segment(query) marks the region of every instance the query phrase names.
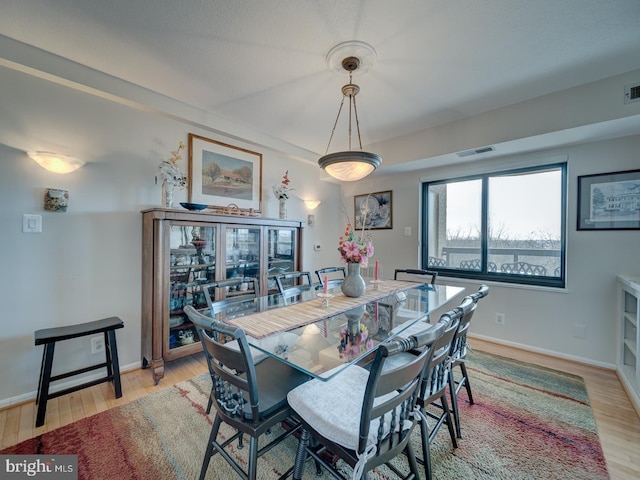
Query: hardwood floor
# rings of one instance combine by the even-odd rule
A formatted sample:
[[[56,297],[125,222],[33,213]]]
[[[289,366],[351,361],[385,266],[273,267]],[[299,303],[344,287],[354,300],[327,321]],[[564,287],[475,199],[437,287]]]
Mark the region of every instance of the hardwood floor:
[[[640,420],[614,371],[496,344],[476,339],[470,339],[470,343],[475,349],[548,367],[581,376],[585,382],[611,480],[636,480],[640,478]]]
[[[635,480],[640,478],[640,420],[618,379],[615,372],[608,370],[483,341],[478,339],[471,339],[472,346],[476,349],[572,373],[584,377],[611,480]],[[111,384],[102,384],[48,401],[45,426],[34,428],[36,411],[34,401],[0,410],[0,448],[4,448],[24,440],[86,417],[128,402],[206,371],[207,367],[203,355],[194,355],[170,363],[165,366],[165,376],[156,387],[149,370],[138,370],[122,375],[123,397],[115,401]]]

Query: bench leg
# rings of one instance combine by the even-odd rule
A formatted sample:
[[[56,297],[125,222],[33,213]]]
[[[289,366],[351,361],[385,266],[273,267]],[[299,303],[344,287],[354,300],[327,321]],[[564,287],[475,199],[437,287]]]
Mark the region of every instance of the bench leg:
[[[106,345],[107,366],[109,374],[113,376],[113,381],[115,392],[115,397],[119,399],[122,395],[122,391],[120,375],[118,355],[117,350],[116,335],[115,330],[111,330],[105,333]]]
[[[106,359],[106,363],[107,373],[109,377],[113,376],[113,371],[111,355],[110,350],[110,342],[109,333],[110,332],[106,331],[103,333],[104,339],[104,343],[106,347],[105,349]]]
[[[54,352],[55,342],[46,344],[44,345],[43,359],[37,397],[37,406],[38,404],[36,423],[36,427],[41,427],[44,423],[47,403],[49,394],[49,390]]]
[[[37,394],[35,404],[38,405],[40,398],[40,394],[42,386],[43,380],[44,370],[47,348],[46,350],[46,344],[45,346],[43,349],[39,379],[37,390]]]

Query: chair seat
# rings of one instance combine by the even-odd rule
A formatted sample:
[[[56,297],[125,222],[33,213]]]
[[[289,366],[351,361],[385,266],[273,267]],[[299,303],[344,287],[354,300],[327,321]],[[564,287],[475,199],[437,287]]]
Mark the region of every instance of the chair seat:
[[[274,351],[278,345],[285,351],[289,349],[295,345],[299,339],[299,336],[289,332],[282,332],[276,336],[270,336],[267,338],[259,340],[247,335],[246,337],[249,343],[259,345],[266,350]],[[258,364],[269,356],[260,349],[250,346],[250,351],[254,364]],[[236,351],[239,351],[239,345],[237,340],[232,340],[225,343],[225,346]]]
[[[423,331],[434,325],[429,323],[425,320],[421,320],[409,326],[401,325],[394,327],[391,331],[392,334],[398,333],[398,336],[402,338],[407,338],[418,333]]]
[[[260,399],[259,410],[261,416],[266,417],[272,413],[286,406],[287,402],[287,393],[308,381],[308,376],[301,372],[290,367],[283,362],[272,357],[269,357],[255,366],[257,385]],[[250,409],[245,409],[245,418],[251,419],[251,413]]]
[[[370,371],[355,365],[345,369],[339,374],[327,381],[313,380],[301,385],[290,392],[287,397],[290,406],[311,428],[327,439],[348,449],[356,450],[358,446],[358,437],[360,425],[360,419],[366,387]],[[369,437],[369,444],[375,444],[377,440],[377,430],[378,422],[372,422]],[[394,397],[394,392],[377,398],[374,404],[376,405]],[[404,429],[411,428],[411,422],[405,422]],[[385,422],[386,433],[390,431],[389,422]]]
[[[259,363],[268,357],[268,355],[260,350],[253,347],[250,347],[251,356],[255,364]],[[228,348],[238,351],[240,350],[237,340],[233,340],[225,343]],[[248,336],[247,337],[248,341],[254,342],[255,340]]]

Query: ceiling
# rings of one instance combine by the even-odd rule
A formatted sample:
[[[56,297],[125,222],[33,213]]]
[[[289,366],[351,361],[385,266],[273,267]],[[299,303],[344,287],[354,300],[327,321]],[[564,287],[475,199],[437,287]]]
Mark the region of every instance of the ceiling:
[[[363,145],[379,142],[640,68],[640,1],[634,0],[542,0],[531,1],[497,0],[270,0],[55,0],[3,0],[0,34],[220,116],[228,120],[317,155],[324,154],[348,75],[329,71],[326,61],[327,51],[343,41],[358,40],[372,45],[378,54],[369,72],[353,79],[362,88],[357,98]],[[339,126],[330,151],[347,147]]]

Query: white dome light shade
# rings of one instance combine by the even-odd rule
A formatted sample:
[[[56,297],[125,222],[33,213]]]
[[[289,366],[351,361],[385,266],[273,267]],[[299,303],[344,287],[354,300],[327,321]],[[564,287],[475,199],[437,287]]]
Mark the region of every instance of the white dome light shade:
[[[319,166],[325,170],[331,176],[342,181],[357,181],[367,176],[380,166],[382,160],[377,154],[361,151],[344,151],[334,153],[321,157],[318,161]]]

